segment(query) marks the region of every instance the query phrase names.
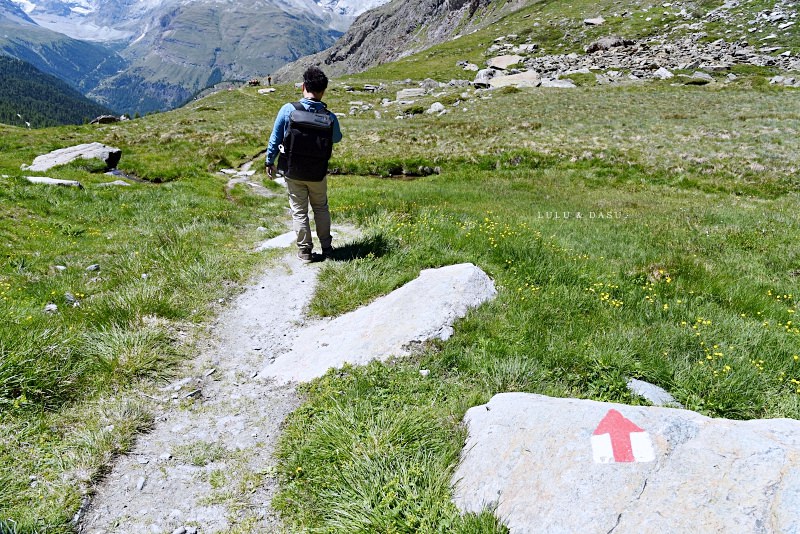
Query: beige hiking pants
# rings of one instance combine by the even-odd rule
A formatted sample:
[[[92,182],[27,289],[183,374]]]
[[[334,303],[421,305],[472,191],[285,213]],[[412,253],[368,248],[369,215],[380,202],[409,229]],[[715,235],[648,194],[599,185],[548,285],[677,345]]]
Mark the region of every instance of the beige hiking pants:
[[[327,196],[327,176],[322,181],[318,182],[294,180],[289,178],[285,179],[287,186],[293,222],[293,228],[297,235],[297,244],[299,248],[311,250],[313,246],[308,211],[310,205],[313,211],[316,231],[317,236],[323,249],[330,248],[332,240],[330,230],[331,222]]]

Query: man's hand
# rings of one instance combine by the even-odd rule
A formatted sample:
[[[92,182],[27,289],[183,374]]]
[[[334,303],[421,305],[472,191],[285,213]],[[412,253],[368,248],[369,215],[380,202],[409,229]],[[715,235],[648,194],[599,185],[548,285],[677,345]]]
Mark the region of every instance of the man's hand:
[[[275,175],[275,165],[273,164],[271,165],[266,165],[266,170],[269,177],[269,178],[274,179]]]

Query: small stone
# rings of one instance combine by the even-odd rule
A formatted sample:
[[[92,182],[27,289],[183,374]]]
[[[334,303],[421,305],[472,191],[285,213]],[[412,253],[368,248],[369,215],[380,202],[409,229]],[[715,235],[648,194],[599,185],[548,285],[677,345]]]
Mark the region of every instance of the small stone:
[[[159,456],[159,460],[162,461],[169,461],[171,458],[172,460],[172,455],[169,453],[164,453]]]
[[[98,264],[93,264],[91,265],[87,266],[85,270],[90,272],[99,271],[100,269],[100,265]]]
[[[64,297],[66,302],[71,305],[76,306],[78,305],[78,301],[75,296],[71,293],[69,292],[65,292]]]
[[[57,265],[53,268],[57,271],[62,272],[66,270],[68,268],[65,266],[61,265]]]
[[[136,484],[137,491],[142,491],[144,487],[146,482],[146,478],[143,476],[137,480],[137,486]]]
[[[434,102],[431,106],[425,113],[428,114],[440,113],[444,111],[445,111],[445,106],[440,102]]]
[[[683,408],[683,406],[668,392],[662,388],[644,381],[636,379],[630,379],[627,384],[628,389],[633,393],[644,398],[655,406],[662,406]]]
[[[149,463],[150,462],[149,458],[145,457],[139,457],[138,459],[137,457],[137,462],[141,465],[145,465]]]
[[[107,182],[98,184],[98,187],[115,187],[120,186],[125,187],[129,187],[132,185],[131,184],[123,180],[116,180],[112,182]]]
[[[662,67],[655,71],[653,75],[653,76],[659,79],[666,80],[664,79],[669,79],[674,77],[673,73],[667,69],[663,67]]]
[[[186,534],[187,531],[185,527],[183,526],[181,526],[172,531],[172,534]]]
[[[216,372],[216,368],[213,368],[208,370],[204,373],[205,378],[215,373]]]
[[[585,25],[592,26],[596,26],[604,24],[606,22],[604,18],[601,16],[594,18],[588,18],[583,21]]]
[[[419,372],[422,377],[426,377],[430,374],[430,370],[426,369],[420,369]]]
[[[56,304],[52,303],[48,303],[44,308],[45,313],[48,313],[52,314],[58,312],[58,307]]]
[[[202,395],[202,391],[201,389],[197,389],[190,392],[185,395],[185,398],[198,398]]]
[[[47,177],[31,176],[26,176],[25,179],[29,182],[35,184],[50,185],[72,187],[76,187],[83,190],[83,186],[80,182],[73,180],[64,180],[51,178]]]

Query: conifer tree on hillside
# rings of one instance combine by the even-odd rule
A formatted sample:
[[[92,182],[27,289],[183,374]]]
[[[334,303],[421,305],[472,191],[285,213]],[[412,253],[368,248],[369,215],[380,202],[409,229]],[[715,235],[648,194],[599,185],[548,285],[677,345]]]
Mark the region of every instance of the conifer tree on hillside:
[[[82,124],[100,115],[113,113],[110,109],[88,99],[59,79],[43,73],[28,63],[6,56],[0,56],[0,78],[3,82],[0,86],[0,123],[18,126],[41,127],[70,124]]]

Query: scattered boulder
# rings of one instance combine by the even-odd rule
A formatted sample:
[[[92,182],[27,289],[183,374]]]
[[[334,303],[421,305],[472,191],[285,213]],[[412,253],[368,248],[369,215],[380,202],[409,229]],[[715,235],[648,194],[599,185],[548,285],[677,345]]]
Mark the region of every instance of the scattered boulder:
[[[259,376],[266,379],[274,379],[280,382],[307,381],[325,374],[329,368],[338,368],[347,363],[365,364],[374,359],[384,359],[409,353],[416,346],[430,339],[448,339],[453,332],[452,324],[469,310],[493,298],[496,294],[493,281],[475,265],[467,263],[440,268],[423,270],[417,279],[361,308],[331,320],[312,325],[300,331],[291,351],[278,357],[274,363],[263,368]]]
[[[467,87],[471,85],[473,83],[468,80],[452,79],[447,83],[448,87]]]
[[[276,91],[276,89],[272,87],[268,88],[263,88],[258,90],[257,92],[262,95],[272,93]]]
[[[663,67],[661,67],[653,73],[653,77],[659,79],[664,80],[669,79],[674,77],[674,73]]]
[[[560,532],[800,532],[800,421],[785,419],[742,421],[709,418],[691,411],[656,407],[631,406],[574,399],[557,399],[526,393],[506,393],[493,396],[489,403],[469,409],[464,419],[469,434],[460,465],[453,476],[455,504],[466,513],[496,507],[495,514],[505,522],[511,533]]]
[[[683,406],[667,391],[660,387],[641,380],[631,378],[626,385],[631,392],[645,399],[655,406],[661,406],[683,408]]]
[[[543,79],[540,86],[544,88],[576,88],[576,86],[572,80],[566,79]]]
[[[427,78],[421,82],[420,85],[425,92],[428,93],[436,90],[441,87],[439,82],[429,78]]]
[[[473,82],[473,86],[477,88],[489,88],[491,84],[491,80],[497,76],[498,76],[498,71],[494,69],[488,68],[490,69],[483,69],[478,72],[474,81]]]
[[[101,115],[90,121],[90,124],[106,124],[119,122],[121,119],[113,115]]]
[[[114,180],[116,181],[102,183],[98,184],[98,187],[117,187],[115,186],[129,187],[132,185],[131,184],[123,180]]]
[[[257,252],[261,252],[266,250],[287,248],[296,245],[297,237],[295,232],[291,231],[265,241],[259,245],[256,249]]]
[[[598,26],[603,24],[607,21],[601,16],[597,17],[584,19],[584,24],[588,26]]]
[[[421,88],[406,88],[408,89],[403,89],[397,92],[396,100],[404,100],[412,98],[416,98],[421,97],[425,95],[425,89]]]
[[[447,111],[444,105],[440,102],[434,102],[429,109],[424,112],[427,114],[440,114]]]
[[[24,178],[29,182],[35,184],[52,185],[74,187],[83,188],[83,186],[80,182],[73,180],[69,180],[55,179],[47,177],[42,177],[28,176]]]
[[[527,87],[538,87],[542,82],[541,77],[534,69],[516,74],[496,77],[489,81],[489,85],[493,88],[499,88],[511,86],[520,88]]]
[[[513,50],[516,53],[531,53],[538,49],[538,44],[532,43],[526,43],[515,46]]]
[[[714,81],[713,77],[707,73],[700,71],[695,71],[685,84],[692,85],[705,85]]]
[[[32,171],[40,172],[48,170],[56,166],[66,164],[78,159],[97,159],[103,161],[108,168],[115,168],[121,157],[121,150],[117,148],[107,146],[98,142],[94,142],[56,150],[44,155],[37,156],[30,166],[22,165],[22,169]]]
[[[521,63],[524,59],[522,56],[516,55],[501,55],[488,60],[487,64],[489,68],[497,69],[501,70],[505,70],[512,65]]]
[[[781,85],[789,87],[796,87],[800,86],[800,80],[797,79],[791,76],[784,76],[779,75],[772,77],[768,82],[773,85]]]
[[[610,36],[606,37],[603,37],[589,45],[586,49],[586,53],[594,53],[600,51],[606,51],[618,47],[631,46],[634,42],[634,41],[621,38],[617,36]]]

